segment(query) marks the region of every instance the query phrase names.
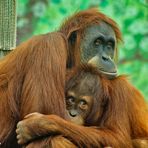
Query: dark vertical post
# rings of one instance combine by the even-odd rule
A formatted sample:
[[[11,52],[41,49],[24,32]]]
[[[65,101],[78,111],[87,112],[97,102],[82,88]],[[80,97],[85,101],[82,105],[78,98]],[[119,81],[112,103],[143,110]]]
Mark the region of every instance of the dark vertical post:
[[[0,0],[0,57],[4,56],[6,54],[11,50],[15,48],[16,44],[16,0]]]

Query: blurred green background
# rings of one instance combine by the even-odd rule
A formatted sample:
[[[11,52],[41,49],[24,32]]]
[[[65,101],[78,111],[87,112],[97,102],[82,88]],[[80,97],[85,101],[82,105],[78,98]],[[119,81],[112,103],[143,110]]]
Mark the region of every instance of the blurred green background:
[[[136,86],[142,93],[148,101],[148,40],[148,0],[88,0],[18,0],[18,11],[17,9],[18,17],[17,24],[18,28],[17,33],[17,44],[18,44],[27,39],[33,35],[40,34],[56,30],[67,16],[69,16],[78,11],[86,9],[92,7],[98,7],[101,11],[115,20],[119,25],[123,34],[124,43],[119,46],[119,51],[118,68],[120,74],[125,74],[129,75],[129,80],[130,78],[132,84]]]

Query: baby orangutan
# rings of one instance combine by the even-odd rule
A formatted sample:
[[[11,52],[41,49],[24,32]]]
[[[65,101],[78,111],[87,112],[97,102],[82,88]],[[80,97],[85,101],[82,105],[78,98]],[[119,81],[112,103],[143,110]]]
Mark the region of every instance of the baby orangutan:
[[[128,83],[125,76],[119,76],[113,80],[109,80],[104,77],[93,67],[86,65],[73,72],[72,77],[69,78],[66,85],[66,100],[67,110],[70,117],[71,122],[65,120],[55,115],[45,115],[37,113],[31,114],[27,116],[23,121],[19,122],[16,130],[17,134],[18,144],[29,144],[39,140],[43,137],[53,137],[58,135],[62,136],[71,142],[75,145],[75,147],[81,148],[85,147],[86,148],[94,147],[99,148],[103,148],[107,146],[114,148],[138,148],[147,148],[148,144],[147,140],[148,134],[147,127],[143,124],[147,123],[147,112],[145,116],[143,111],[146,111],[145,105],[142,96],[138,93],[134,96],[133,91],[136,89]],[[145,123],[143,121],[139,122],[138,120],[142,120],[142,116],[139,116],[141,111],[145,117]],[[139,105],[143,105],[142,109]],[[138,107],[138,111],[136,107]]]
[[[83,80],[76,84],[77,85],[71,88],[67,88],[66,97],[66,107],[71,121],[76,124],[80,125],[84,125],[90,113],[94,102],[94,98],[92,90],[93,86],[94,85],[92,84],[96,82],[93,82],[89,84],[89,82],[86,78],[85,81],[83,78]],[[82,87],[82,85],[84,85],[87,87]],[[70,82],[67,86],[69,87]]]

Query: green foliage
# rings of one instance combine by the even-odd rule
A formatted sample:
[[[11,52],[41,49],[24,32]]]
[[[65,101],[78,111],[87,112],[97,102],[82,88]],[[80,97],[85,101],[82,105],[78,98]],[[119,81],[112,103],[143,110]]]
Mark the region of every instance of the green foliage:
[[[75,12],[91,7],[98,7],[101,11],[115,20],[119,25],[123,33],[124,43],[120,45],[119,56],[119,63],[118,68],[120,74],[128,74],[132,82],[144,95],[147,100],[148,98],[148,76],[147,78],[148,72],[148,3],[144,0],[122,0],[118,1],[112,0],[36,0],[36,2],[31,5],[31,2],[28,9],[29,0],[19,0],[18,5],[18,28],[23,32],[23,28],[28,25],[32,24],[32,32],[24,32],[24,34],[28,34],[27,38],[32,35],[44,33],[57,29],[63,20]],[[30,23],[28,12],[32,12],[32,19]],[[19,36],[19,38],[26,39],[25,36]]]

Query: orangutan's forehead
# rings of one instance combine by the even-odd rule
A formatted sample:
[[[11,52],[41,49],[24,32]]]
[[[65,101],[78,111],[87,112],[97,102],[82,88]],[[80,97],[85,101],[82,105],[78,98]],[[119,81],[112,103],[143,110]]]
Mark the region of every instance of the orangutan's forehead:
[[[96,34],[96,36],[99,32],[100,33],[104,35],[107,35],[113,37],[115,37],[115,33],[111,26],[108,24],[104,22],[100,22],[99,24],[92,25],[86,28],[85,33],[86,34],[94,34],[92,35]]]

